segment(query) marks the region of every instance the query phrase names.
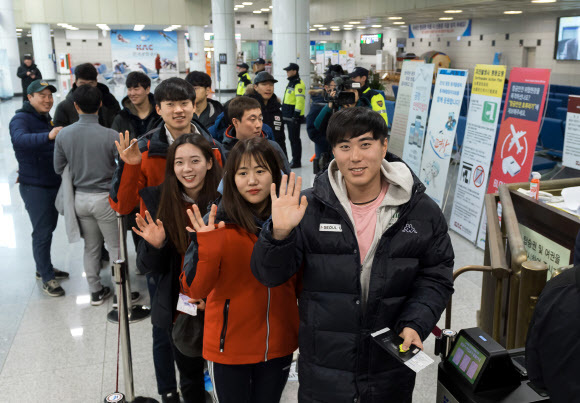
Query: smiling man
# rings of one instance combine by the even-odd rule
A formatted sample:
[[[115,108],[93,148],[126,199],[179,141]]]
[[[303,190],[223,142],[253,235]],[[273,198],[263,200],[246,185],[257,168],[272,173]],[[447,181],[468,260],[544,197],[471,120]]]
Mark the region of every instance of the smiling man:
[[[300,197],[301,177],[295,182],[294,174],[290,175],[288,187],[283,177],[279,196],[272,190],[272,219],[264,225],[252,255],[252,270],[257,279],[268,287],[276,287],[287,281],[301,269],[303,276],[303,290],[299,298],[300,313],[299,402],[379,402],[402,403],[411,401],[416,374],[371,340],[371,333],[389,327],[403,338],[403,348],[408,349],[412,344],[420,347],[437,322],[453,291],[452,272],[454,255],[444,216],[436,204],[424,193],[425,187],[400,159],[387,152],[387,126],[381,115],[367,108],[355,107],[341,110],[334,114],[328,124],[327,137],[335,157],[327,170],[315,179],[314,185]]]
[[[256,99],[245,96],[242,96],[232,99],[228,106],[228,115],[231,121],[230,125],[225,131],[223,145],[227,153],[233,148],[238,141],[256,137],[267,137],[262,129],[263,125],[263,117],[261,105]],[[282,163],[284,173],[290,173],[290,165],[283,150],[276,141],[268,139],[271,146],[279,153]]]

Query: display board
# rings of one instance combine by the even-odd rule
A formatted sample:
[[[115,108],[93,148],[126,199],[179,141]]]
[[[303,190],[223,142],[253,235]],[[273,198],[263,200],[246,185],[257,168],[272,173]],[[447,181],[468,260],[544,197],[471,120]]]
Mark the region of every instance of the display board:
[[[562,165],[572,168],[580,170],[580,96],[574,95],[570,95],[568,101],[568,105],[564,141]]]
[[[506,66],[484,65],[476,65],[474,75],[465,131],[465,135],[461,151],[461,156],[450,222],[450,228],[475,243],[483,205],[497,127],[506,72]]]
[[[377,50],[382,50],[383,46],[383,36],[382,32],[377,34],[362,34],[360,37],[360,51],[361,55],[375,55]]]
[[[415,24],[409,25],[408,31],[410,39],[415,38],[426,38],[449,37],[471,36],[471,20],[462,20],[458,21],[443,21],[431,23]]]
[[[111,39],[111,49],[113,64],[113,70],[117,73],[123,73],[129,70],[136,71],[140,70],[150,72],[155,72],[155,60],[157,55],[160,55],[161,67],[161,71],[168,72],[178,72],[178,56],[177,33],[173,31],[168,32],[162,31],[143,31],[121,30],[113,30],[110,35]]]
[[[443,199],[451,155],[459,116],[468,74],[467,70],[445,69],[439,69],[437,77],[427,129],[427,133],[419,177],[422,181],[426,188],[426,193],[441,207],[443,203]]]

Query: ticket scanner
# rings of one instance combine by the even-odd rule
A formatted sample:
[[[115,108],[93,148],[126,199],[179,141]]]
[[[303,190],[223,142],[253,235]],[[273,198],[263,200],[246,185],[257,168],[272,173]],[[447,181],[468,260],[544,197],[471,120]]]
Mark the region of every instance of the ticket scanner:
[[[436,348],[436,353],[441,353],[442,361],[438,367],[437,403],[518,403],[551,402],[545,391],[537,389],[528,379],[525,367],[525,349],[506,350],[490,336],[479,328],[462,329],[457,335],[453,332],[454,342],[449,344],[449,348],[446,352]]]

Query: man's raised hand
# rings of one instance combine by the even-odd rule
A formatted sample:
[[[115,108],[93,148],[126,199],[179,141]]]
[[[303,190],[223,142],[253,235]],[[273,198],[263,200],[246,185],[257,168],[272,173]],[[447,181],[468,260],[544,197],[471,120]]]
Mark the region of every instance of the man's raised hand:
[[[302,179],[300,176],[295,180],[295,173],[291,172],[289,179],[287,175],[283,175],[280,185],[279,197],[276,193],[276,186],[273,182],[271,186],[273,237],[279,240],[285,239],[295,227],[299,224],[303,217],[308,204],[306,196],[300,197],[302,183]]]
[[[119,141],[115,141],[116,146],[120,157],[126,164],[133,165],[137,165],[141,163],[141,153],[137,144],[134,144],[139,140],[135,139],[131,140],[130,135],[128,129],[123,136],[123,133],[119,133]]]

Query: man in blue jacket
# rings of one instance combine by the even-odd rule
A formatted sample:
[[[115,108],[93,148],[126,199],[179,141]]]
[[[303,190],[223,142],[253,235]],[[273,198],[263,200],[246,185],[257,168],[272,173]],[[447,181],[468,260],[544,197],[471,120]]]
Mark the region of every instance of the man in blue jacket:
[[[47,294],[54,297],[63,296],[65,292],[56,279],[68,279],[69,274],[54,268],[51,262],[51,253],[52,234],[56,227],[58,218],[58,213],[55,207],[55,200],[61,181],[60,176],[55,173],[53,165],[53,156],[55,139],[62,127],[54,127],[49,114],[54,102],[52,94],[57,91],[55,87],[42,80],[35,80],[27,88],[28,98],[21,109],[16,112],[9,125],[9,130],[14,150],[19,166],[19,189],[33,227],[32,238],[33,255],[36,265],[36,279],[42,279],[43,284],[42,288]]]

